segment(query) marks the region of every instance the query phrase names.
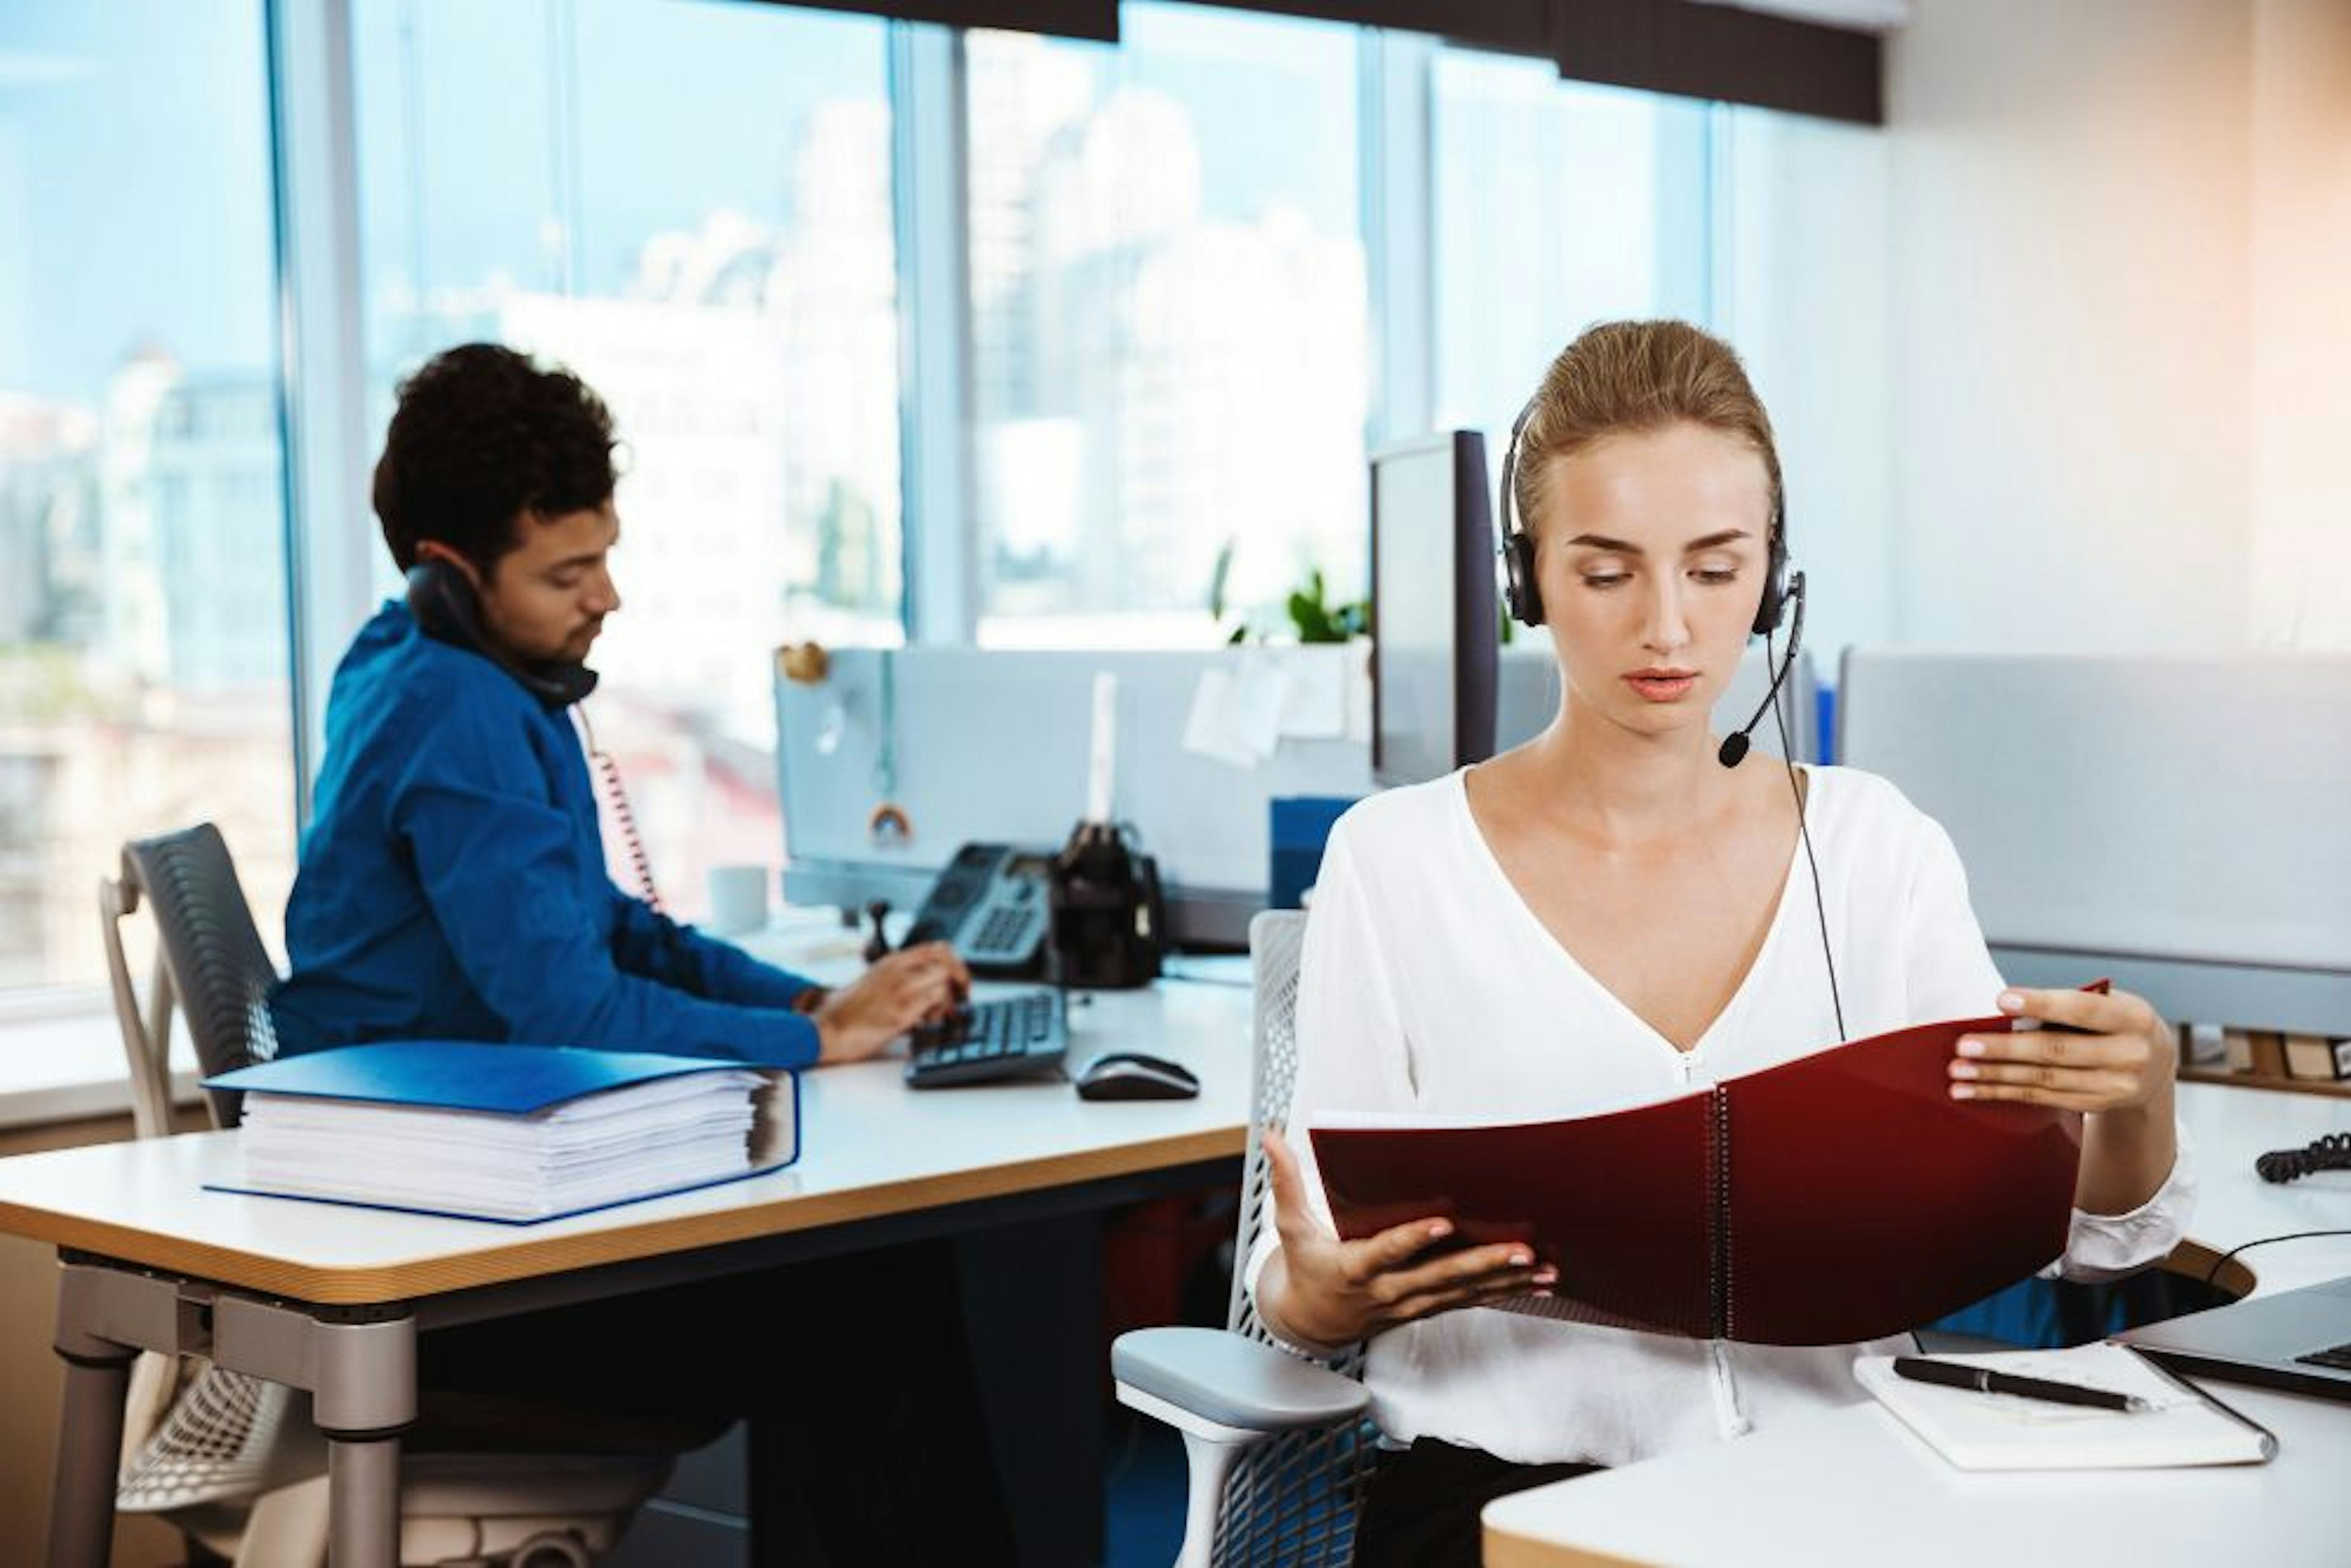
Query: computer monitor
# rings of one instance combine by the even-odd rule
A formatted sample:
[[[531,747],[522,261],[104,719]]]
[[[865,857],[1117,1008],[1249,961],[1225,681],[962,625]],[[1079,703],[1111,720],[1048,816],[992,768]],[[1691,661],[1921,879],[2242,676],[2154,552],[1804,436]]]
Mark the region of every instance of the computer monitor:
[[[1495,736],[1499,597],[1483,440],[1476,431],[1453,431],[1383,449],[1371,458],[1373,680],[1373,773],[1380,785],[1407,784],[1435,778],[1492,755]]]

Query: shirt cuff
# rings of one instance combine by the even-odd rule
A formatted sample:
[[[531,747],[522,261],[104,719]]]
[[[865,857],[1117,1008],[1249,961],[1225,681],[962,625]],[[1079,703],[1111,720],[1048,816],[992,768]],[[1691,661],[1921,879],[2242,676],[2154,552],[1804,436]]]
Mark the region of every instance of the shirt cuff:
[[[2043,1275],[2084,1282],[2096,1282],[2121,1278],[2162,1260],[2181,1241],[2196,1192],[2196,1176],[2186,1129],[2175,1127],[2176,1151],[2172,1168],[2156,1192],[2135,1208],[2119,1215],[2096,1215],[2077,1207],[2073,1211],[2067,1250]]]
[[[812,1019],[787,1009],[759,1009],[751,1015],[758,1019],[758,1026],[737,1042],[741,1059],[753,1065],[798,1071],[813,1067],[819,1060],[820,1041]]]

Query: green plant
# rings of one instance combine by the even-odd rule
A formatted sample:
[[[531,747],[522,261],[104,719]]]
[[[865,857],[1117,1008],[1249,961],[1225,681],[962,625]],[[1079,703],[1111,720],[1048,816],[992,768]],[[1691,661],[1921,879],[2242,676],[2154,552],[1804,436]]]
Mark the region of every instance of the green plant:
[[[1368,630],[1369,602],[1361,600],[1334,606],[1327,604],[1325,581],[1322,572],[1317,568],[1310,572],[1307,584],[1289,596],[1286,606],[1301,643],[1334,643],[1345,642]]]
[[[1340,643],[1370,632],[1370,609],[1367,600],[1334,605],[1328,602],[1325,579],[1319,569],[1310,570],[1306,582],[1288,595],[1284,607],[1299,643]],[[1222,624],[1228,616],[1228,589],[1236,542],[1228,538],[1218,549],[1212,571],[1207,605],[1213,619]],[[1241,611],[1225,638],[1228,646],[1269,638],[1268,615]]]

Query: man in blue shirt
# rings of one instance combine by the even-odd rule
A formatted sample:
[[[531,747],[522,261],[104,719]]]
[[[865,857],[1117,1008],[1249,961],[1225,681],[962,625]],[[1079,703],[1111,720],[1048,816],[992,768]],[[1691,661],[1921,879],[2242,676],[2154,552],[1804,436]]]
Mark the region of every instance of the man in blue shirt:
[[[676,924],[616,888],[607,875],[595,799],[569,699],[593,687],[581,661],[620,601],[608,564],[620,530],[612,502],[610,418],[586,386],[486,344],[444,353],[408,382],[375,483],[375,503],[395,562],[425,577],[405,602],[388,602],[360,632],[338,669],[329,700],[326,752],[285,925],[293,974],[271,999],[281,1053],[394,1037],[509,1040],[644,1050],[798,1068],[865,1057],[961,998],[969,976],[945,943],[890,956],[854,984],[831,994]],[[474,422],[509,403],[521,424],[494,435]]]
[[[963,999],[969,974],[945,943],[893,954],[834,991],[700,935],[615,887],[608,875],[594,791],[573,712],[596,682],[582,662],[620,600],[609,566],[618,535],[610,413],[584,382],[494,344],[444,351],[402,385],[374,478],[373,507],[410,590],[360,629],[329,694],[326,753],[285,924],[292,973],[269,999],[281,1053],[399,1037],[511,1040],[635,1049],[800,1068],[865,1059]],[[962,1331],[953,1251],[934,1242],[877,1250],[438,1333],[420,1342],[420,1380],[428,1390],[588,1398],[623,1410],[752,1418],[758,1555],[777,1553],[776,1500],[797,1497],[829,1556],[841,1563],[1010,1563],[1013,1552]],[[816,1126],[812,1139],[857,1137],[855,1126]]]

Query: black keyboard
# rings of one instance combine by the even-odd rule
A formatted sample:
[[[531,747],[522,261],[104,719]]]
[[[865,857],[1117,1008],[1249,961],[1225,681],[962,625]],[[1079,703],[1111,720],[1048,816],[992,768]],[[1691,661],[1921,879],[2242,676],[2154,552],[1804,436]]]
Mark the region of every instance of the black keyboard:
[[[1067,1051],[1067,1031],[1061,994],[1049,990],[1039,990],[972,1003],[947,1022],[914,1030],[904,1077],[910,1087],[929,1088],[1017,1077],[1058,1069]]]
[[[2351,1371],[2351,1342],[2295,1357],[2298,1362],[2335,1369]]]

